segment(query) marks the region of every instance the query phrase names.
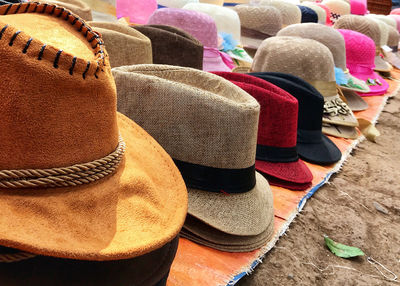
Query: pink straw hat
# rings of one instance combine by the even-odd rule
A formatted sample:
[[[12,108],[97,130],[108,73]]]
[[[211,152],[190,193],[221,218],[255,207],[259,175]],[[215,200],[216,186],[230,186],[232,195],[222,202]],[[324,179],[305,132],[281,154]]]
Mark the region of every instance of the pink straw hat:
[[[395,8],[397,9],[393,9],[390,13],[392,15],[400,15],[400,8]]]
[[[365,0],[350,0],[351,14],[359,15],[363,15],[367,14],[367,1]]]
[[[231,71],[234,67],[233,62],[230,56],[218,50],[218,39],[217,28],[214,20],[209,15],[199,12],[190,10],[171,8],[163,8],[155,11],[150,17],[148,21],[148,25],[166,25],[176,27],[185,31],[201,42],[204,46],[203,69],[205,71]]]
[[[346,51],[346,62],[349,70],[352,75],[364,81],[369,85],[371,92],[359,94],[362,96],[366,96],[381,95],[385,94],[389,86],[385,80],[374,71],[375,63],[374,65],[375,53],[375,44],[372,39],[358,32],[350,30],[338,29],[338,30],[342,35],[345,41]]]

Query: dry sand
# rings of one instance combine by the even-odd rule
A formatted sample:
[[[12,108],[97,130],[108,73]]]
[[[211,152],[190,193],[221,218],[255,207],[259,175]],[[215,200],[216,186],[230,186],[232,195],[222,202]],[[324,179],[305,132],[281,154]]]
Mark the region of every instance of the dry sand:
[[[367,254],[400,276],[400,101],[399,96],[389,100],[379,120],[377,127],[381,134],[376,143],[365,141],[359,144],[339,173],[331,178],[330,183],[321,188],[307,203],[303,211],[291,225],[288,232],[279,241],[276,246],[264,259],[263,263],[259,265],[251,275],[243,278],[237,285],[243,286],[292,285],[400,285],[400,277],[397,283],[385,280],[378,270],[363,257],[352,259],[343,259],[335,256],[325,246],[323,237],[324,233],[338,242],[359,247]],[[374,202],[378,203],[389,212],[386,214],[375,209]]]

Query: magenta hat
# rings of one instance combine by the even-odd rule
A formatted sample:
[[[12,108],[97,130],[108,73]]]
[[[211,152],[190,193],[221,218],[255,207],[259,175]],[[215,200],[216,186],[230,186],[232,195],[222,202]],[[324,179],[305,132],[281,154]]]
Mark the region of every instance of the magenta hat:
[[[173,26],[181,29],[190,34],[202,43],[204,47],[203,68],[204,71],[227,71],[229,72],[234,68],[233,61],[228,55],[218,50],[218,37],[217,28],[214,20],[207,14],[196,11],[172,8],[163,8],[155,11],[150,17],[148,21],[148,25],[164,25]]]
[[[346,61],[347,67],[352,75],[359,79],[364,80],[369,86],[371,91],[368,93],[362,93],[361,96],[366,96],[381,95],[385,94],[389,86],[387,82],[373,70],[375,66],[374,62],[375,56],[375,44],[373,40],[367,36],[358,32],[350,30],[338,29],[338,30],[342,35],[345,41],[346,51]]]
[[[365,0],[350,0],[351,12],[351,14],[359,15],[363,15],[367,14],[367,1]]]

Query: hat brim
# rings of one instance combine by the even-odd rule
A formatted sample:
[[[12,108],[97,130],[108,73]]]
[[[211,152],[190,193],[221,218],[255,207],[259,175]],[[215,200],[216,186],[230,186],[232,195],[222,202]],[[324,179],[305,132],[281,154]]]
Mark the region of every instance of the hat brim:
[[[233,235],[258,235],[264,231],[270,222],[269,219],[273,210],[273,202],[272,193],[266,179],[260,174],[256,172],[256,184],[254,188],[248,192],[231,194],[211,192],[188,188],[189,202],[188,213],[199,220],[222,232]]]
[[[385,56],[384,59],[388,62],[394,67],[398,69],[400,69],[400,59],[398,54],[393,52],[385,52]]]
[[[241,42],[244,48],[247,49],[257,50],[259,46],[260,46],[263,41],[264,40],[268,38],[267,36],[265,39],[257,39],[249,37],[243,36],[241,36]]]
[[[323,124],[322,132],[327,135],[329,135],[341,138],[351,139],[355,139],[359,136],[356,128],[354,127],[341,126],[337,125],[327,124]]]
[[[311,172],[304,162],[299,160],[292,162],[280,163],[282,162],[271,162],[256,160],[256,169],[260,172],[276,178],[282,180],[298,184],[302,184],[312,182],[313,176]],[[271,184],[270,180],[267,181]]]
[[[231,68],[226,65],[220,55],[213,57],[203,57],[203,71],[212,72],[212,71],[231,72],[232,70]]]
[[[382,58],[382,57],[378,55],[379,56],[375,56],[374,63],[375,63],[375,67],[374,70],[380,72],[390,72],[392,70],[392,66],[387,62],[383,59]]]
[[[133,258],[150,252],[161,247],[173,239],[179,232],[184,222],[187,208],[187,194],[185,184],[172,160],[157,142],[137,124],[118,112],[117,118],[119,130],[126,144],[125,156],[115,173],[96,182],[76,187],[10,190],[0,189],[0,245],[46,256],[84,260],[96,260],[101,261]]]
[[[362,93],[359,95],[364,96],[369,96],[382,95],[386,93],[386,92],[389,87],[389,85],[379,74],[375,72],[371,69],[371,71],[367,73],[351,73],[357,78],[366,82],[369,79],[378,79],[382,84],[383,85],[378,85],[370,86],[370,92],[368,93]]]
[[[265,245],[271,238],[274,232],[274,224],[273,213],[270,223],[267,227],[261,234],[253,236],[242,236],[230,235],[219,231],[213,228],[190,216],[187,217],[185,224],[180,234],[180,235],[195,242],[218,250],[232,252],[246,252],[255,250]]]
[[[302,191],[307,189],[312,186],[312,182],[304,183],[295,183],[279,179],[271,176],[265,175],[264,175],[268,181],[270,185],[271,185],[288,189],[295,191]]]
[[[369,106],[367,102],[359,95],[355,92],[351,90],[342,90],[343,94],[345,97],[347,101],[347,103],[349,107],[352,111],[359,111],[366,110]]]
[[[358,122],[351,110],[350,110],[348,114],[344,115],[339,113],[335,115],[329,115],[324,112],[322,120],[325,123],[335,124],[338,125],[355,127],[358,126]],[[323,98],[325,102],[334,100],[338,100],[344,103],[340,98],[338,94],[334,96],[327,96]]]
[[[329,165],[338,162],[341,158],[342,154],[338,147],[327,137],[323,134],[321,134],[321,141],[317,143],[303,143],[297,142],[297,148],[300,158],[308,162],[317,164],[322,165]]]
[[[363,81],[359,79],[352,75],[353,74],[347,73],[348,81],[350,81],[351,80],[353,84],[360,87],[361,88],[339,85],[342,91],[343,90],[353,91],[361,93],[366,93],[370,92],[370,89],[368,85]]]

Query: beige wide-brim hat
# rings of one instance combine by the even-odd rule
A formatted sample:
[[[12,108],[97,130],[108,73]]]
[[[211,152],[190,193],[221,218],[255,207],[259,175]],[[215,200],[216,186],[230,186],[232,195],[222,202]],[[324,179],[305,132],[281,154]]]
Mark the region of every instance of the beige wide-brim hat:
[[[63,7],[69,10],[80,17],[81,18],[86,21],[91,21],[93,20],[92,13],[90,6],[85,3],[84,1],[76,0],[44,0],[38,2],[44,3],[55,4],[55,5]]]
[[[256,172],[256,184],[254,188],[248,192],[228,195],[223,193],[206,192],[206,191],[188,188],[189,201],[188,214],[189,214],[216,229],[227,234],[234,235],[244,235],[246,236],[257,235],[265,231],[273,218],[273,203],[272,194],[267,180],[260,174]]]
[[[301,23],[301,19],[302,15],[300,8],[296,5],[292,3],[278,0],[260,0],[258,3],[259,6],[271,6],[277,8],[281,13],[282,19],[282,23],[283,27],[294,24],[298,24]]]
[[[89,22],[88,24],[93,27],[95,31],[100,32],[104,41],[110,60],[111,68],[120,66],[138,64],[153,64],[152,52],[152,48],[150,39],[138,31],[126,25],[118,23],[100,22]]]
[[[343,96],[345,97],[346,101],[347,104],[352,111],[359,111],[366,110],[369,106],[367,102],[359,95],[354,91],[352,90],[344,90],[342,89]]]
[[[392,66],[379,55],[376,55],[374,60],[375,66],[374,70],[380,72],[390,72],[393,68]]]
[[[255,250],[267,244],[274,232],[274,226],[273,213],[270,219],[269,218],[270,223],[264,232],[258,235],[252,236],[239,236],[226,234],[217,230],[189,215],[187,216],[184,228],[180,231],[180,236],[191,240],[195,242],[218,250],[232,252],[246,252]]]
[[[323,123],[322,127],[322,131],[324,134],[336,137],[348,139],[356,139],[358,136],[357,129],[354,127],[343,126],[331,124]]]
[[[348,126],[358,126],[358,122],[351,110],[347,105],[339,96],[335,80],[334,62],[332,54],[328,48],[320,42],[310,39],[306,39],[298,37],[283,36],[279,37],[275,37],[264,40],[253,59],[252,72],[277,72],[288,73],[301,78],[315,87],[322,95],[325,103],[324,107],[323,122],[339,125]]]

